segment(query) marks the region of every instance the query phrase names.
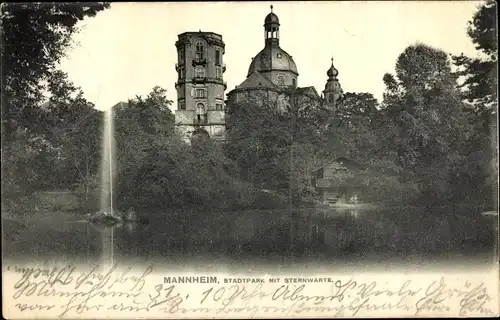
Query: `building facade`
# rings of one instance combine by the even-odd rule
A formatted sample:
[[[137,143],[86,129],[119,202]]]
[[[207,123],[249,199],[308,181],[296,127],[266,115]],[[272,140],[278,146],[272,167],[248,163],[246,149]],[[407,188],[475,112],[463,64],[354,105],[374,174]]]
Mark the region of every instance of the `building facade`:
[[[187,32],[179,35],[176,44],[178,61],[175,67],[178,74],[178,79],[175,85],[177,92],[177,109],[175,113],[175,120],[178,131],[188,142],[195,133],[208,134],[213,140],[225,140],[225,91],[227,86],[223,79],[225,68],[223,57],[226,48],[221,35],[215,33],[198,31],[200,32]]]
[[[321,97],[313,86],[298,87],[298,82],[299,72],[296,64],[292,56],[280,47],[280,24],[278,16],[274,13],[271,5],[271,12],[265,17],[264,24],[264,47],[252,60],[248,70],[247,77],[243,82],[228,93],[228,108],[237,103],[245,101],[251,100],[258,104],[266,102],[272,102],[276,104],[278,108],[285,108],[288,102],[280,92],[283,88],[295,88],[295,94],[299,96],[298,101],[304,101],[304,99],[311,99],[321,104],[330,108],[335,109],[336,105],[343,95],[343,91],[337,78],[338,74],[338,70],[333,66],[333,58],[331,67],[327,71],[328,79]]]
[[[279,90],[288,87],[292,87],[297,88],[299,72],[293,57],[280,47],[280,24],[278,16],[273,12],[271,6],[271,12],[265,17],[264,24],[264,47],[251,61],[247,74],[247,78],[239,85],[228,94],[228,108],[237,103],[254,99],[255,103],[274,102],[283,109],[284,100],[280,98]],[[320,97],[313,87],[314,91],[313,95]]]
[[[288,101],[280,91],[286,88],[295,88],[295,94],[299,96],[299,101],[305,101],[301,98],[311,99],[335,111],[336,105],[343,95],[343,91],[337,78],[338,70],[332,64],[327,73],[328,78],[323,94],[319,95],[313,86],[298,87],[298,68],[292,56],[280,47],[280,24],[278,16],[274,13],[271,5],[271,11],[264,19],[264,48],[251,60],[246,79],[227,94],[227,108],[224,103],[226,85],[222,78],[225,68],[223,61],[224,50],[225,46],[221,35],[209,32],[189,32],[181,34],[176,44],[178,55],[178,62],[175,66],[179,76],[176,85],[178,98],[175,116],[177,126],[186,140],[199,133],[206,135],[215,140],[224,141],[226,131],[226,110],[237,103],[251,100],[258,104],[269,103],[275,103],[278,108],[286,109]]]
[[[362,168],[359,164],[353,161],[343,157],[339,157],[317,167],[313,172],[311,184],[316,190],[318,197],[318,199],[321,203],[330,205],[351,203],[354,204],[362,201],[362,186],[357,185],[348,181]]]

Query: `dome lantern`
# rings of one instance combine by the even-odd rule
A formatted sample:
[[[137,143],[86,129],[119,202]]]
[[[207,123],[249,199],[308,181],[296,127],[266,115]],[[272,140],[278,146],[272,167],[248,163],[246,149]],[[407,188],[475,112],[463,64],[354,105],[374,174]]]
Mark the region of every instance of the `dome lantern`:
[[[271,4],[270,9],[271,7],[271,12],[266,16],[264,25],[265,33],[265,38],[266,44],[270,43],[274,43],[278,44],[279,42],[279,27],[280,25],[278,16],[274,13],[273,12],[273,7]]]

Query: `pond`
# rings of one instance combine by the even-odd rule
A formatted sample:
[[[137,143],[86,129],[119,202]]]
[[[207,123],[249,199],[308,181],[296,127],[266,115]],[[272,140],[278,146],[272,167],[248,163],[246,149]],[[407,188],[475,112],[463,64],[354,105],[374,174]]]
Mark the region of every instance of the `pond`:
[[[398,208],[378,209],[328,209],[272,210],[228,212],[178,211],[140,214],[150,220],[148,224],[127,224],[112,228],[97,226],[81,221],[83,215],[66,213],[38,214],[28,226],[20,227],[16,224],[3,223],[3,255],[6,260],[38,262],[63,261],[70,263],[109,264],[120,262],[131,264],[156,263],[182,269],[186,267],[223,270],[257,270],[270,266],[284,269],[305,266],[312,268],[326,265],[351,266],[379,266],[383,268],[394,264],[424,265],[430,263],[461,261],[470,261],[476,263],[492,263],[496,257],[498,217],[483,217],[478,209],[452,210],[448,208]]]

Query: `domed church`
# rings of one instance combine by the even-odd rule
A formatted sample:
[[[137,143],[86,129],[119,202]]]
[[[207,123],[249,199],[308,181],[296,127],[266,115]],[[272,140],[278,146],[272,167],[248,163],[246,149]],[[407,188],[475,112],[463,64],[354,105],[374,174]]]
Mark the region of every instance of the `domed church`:
[[[255,73],[260,74],[275,83],[279,85],[295,86],[298,75],[297,67],[292,57],[284,50],[279,45],[279,27],[280,25],[278,16],[272,12],[266,16],[264,25],[265,31],[265,47],[253,58],[248,71],[247,77],[251,76]],[[248,78],[243,84],[249,80]]]
[[[334,109],[338,99],[342,97],[343,91],[337,77],[339,72],[333,65],[333,59],[330,67],[327,71],[328,78],[322,95],[319,95],[314,86],[298,87],[298,68],[292,56],[279,46],[280,24],[278,16],[273,12],[273,5],[270,12],[264,19],[264,48],[251,60],[246,79],[227,94],[227,104],[223,108],[225,112],[234,104],[251,100],[259,104],[267,102],[276,102],[277,108],[284,108],[285,101],[279,90],[289,87],[294,87],[296,95],[314,100],[329,107]],[[180,61],[176,68],[179,72],[179,81],[176,85],[178,92],[178,109],[176,113],[176,125],[180,127],[186,138],[202,129],[212,138],[216,140],[225,140],[225,115],[219,114],[221,110],[221,94],[225,89],[225,84],[222,80],[222,74],[226,67],[221,63],[224,46],[221,35],[214,35],[219,39],[213,46],[219,51],[207,52],[208,59],[204,60],[204,65],[210,74],[210,69],[217,70],[218,65],[223,67],[222,71],[218,71],[214,79],[204,77],[204,82],[199,79],[189,79],[181,78],[182,75],[191,74],[197,75],[206,73],[199,71],[179,70]],[[204,45],[203,39],[207,39],[206,34],[214,34],[201,32],[189,34],[190,41],[182,41],[185,34],[180,35],[177,48],[183,51],[178,55],[186,60],[185,52],[190,52],[184,46],[193,43],[200,47]],[[186,58],[194,62],[185,64],[188,69],[193,67],[200,68],[198,61],[199,56],[195,55],[191,58]],[[185,96],[191,94],[195,94],[207,89],[208,95],[196,95],[192,98]],[[210,87],[213,87],[214,94],[210,94]],[[208,44],[208,50],[212,46]],[[185,90],[188,86],[190,91]],[[215,62],[213,69],[211,65]]]

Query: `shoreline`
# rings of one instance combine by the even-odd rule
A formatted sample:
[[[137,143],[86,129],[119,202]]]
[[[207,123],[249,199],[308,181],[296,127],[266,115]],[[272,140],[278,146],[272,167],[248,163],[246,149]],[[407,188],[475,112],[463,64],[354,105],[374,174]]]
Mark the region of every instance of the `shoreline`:
[[[325,204],[317,204],[312,208],[321,209],[378,209],[384,207],[384,206],[377,204],[369,203],[363,204],[335,204],[331,205]]]

